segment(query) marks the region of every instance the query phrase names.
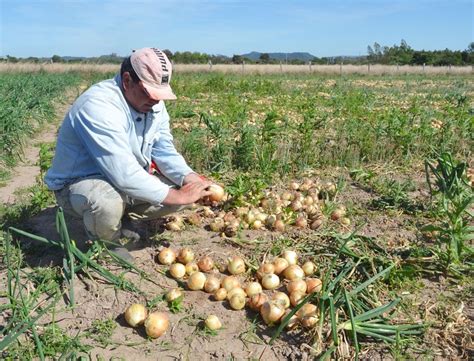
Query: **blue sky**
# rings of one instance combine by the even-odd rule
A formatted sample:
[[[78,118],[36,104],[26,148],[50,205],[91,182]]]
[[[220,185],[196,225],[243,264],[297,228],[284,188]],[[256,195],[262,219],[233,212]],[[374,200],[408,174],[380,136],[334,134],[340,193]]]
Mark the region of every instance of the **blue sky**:
[[[430,50],[441,49],[464,50],[473,39],[473,6],[471,0],[368,0],[362,1],[320,0],[239,0],[24,0],[0,0],[0,54],[22,57],[35,56],[95,56],[113,53],[125,56],[133,49],[149,46],[153,46],[174,51],[196,51],[208,53],[229,55],[246,53],[251,51],[270,52],[285,52],[306,51],[316,56],[355,55],[366,55],[368,46],[376,42],[383,45],[399,44],[401,39],[405,39],[412,48]]]

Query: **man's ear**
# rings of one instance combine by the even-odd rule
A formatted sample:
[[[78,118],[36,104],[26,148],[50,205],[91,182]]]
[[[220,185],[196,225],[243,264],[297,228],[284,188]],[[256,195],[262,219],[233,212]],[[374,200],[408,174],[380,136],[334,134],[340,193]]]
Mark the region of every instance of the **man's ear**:
[[[130,84],[132,80],[131,76],[129,72],[124,72],[122,76],[122,85],[124,90],[128,90],[130,88]]]

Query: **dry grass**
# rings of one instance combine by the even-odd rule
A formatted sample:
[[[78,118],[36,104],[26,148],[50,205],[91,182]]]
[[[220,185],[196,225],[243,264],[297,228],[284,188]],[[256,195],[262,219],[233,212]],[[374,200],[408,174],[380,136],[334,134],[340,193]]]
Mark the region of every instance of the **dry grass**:
[[[254,74],[297,73],[334,74],[360,74],[383,75],[410,74],[471,74],[474,72],[474,67],[470,66],[424,66],[373,65],[302,65],[268,64],[217,64],[211,66],[207,64],[175,64],[174,68],[176,72],[210,72]],[[52,64],[16,63],[0,63],[0,72],[30,72],[35,71],[58,72],[80,71],[87,72],[111,72],[118,71],[120,65],[114,64],[72,64],[56,63]]]

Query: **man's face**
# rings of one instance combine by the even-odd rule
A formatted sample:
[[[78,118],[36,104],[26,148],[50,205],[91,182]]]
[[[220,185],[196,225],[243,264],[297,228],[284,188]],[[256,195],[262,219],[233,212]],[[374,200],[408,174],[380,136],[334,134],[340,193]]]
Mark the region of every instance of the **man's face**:
[[[129,73],[125,72],[122,77],[122,83],[123,87],[124,95],[127,101],[133,108],[139,112],[144,113],[149,112],[154,105],[158,104],[160,100],[152,98],[140,81],[138,82],[134,82]]]

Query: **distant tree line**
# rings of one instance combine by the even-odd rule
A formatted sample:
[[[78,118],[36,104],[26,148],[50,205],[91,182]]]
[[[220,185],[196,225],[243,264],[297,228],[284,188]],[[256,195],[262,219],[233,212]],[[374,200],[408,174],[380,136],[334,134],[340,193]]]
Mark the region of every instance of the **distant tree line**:
[[[465,51],[453,51],[448,49],[431,51],[415,50],[409,46],[405,40],[401,40],[400,45],[382,46],[376,42],[372,45],[367,47],[367,56],[314,57],[310,60],[312,64],[359,64],[418,65],[428,65],[441,66],[452,65],[456,66],[469,65],[474,65],[474,42],[470,43]],[[267,53],[261,53],[258,59],[251,59],[238,54],[231,57],[220,55],[212,55],[204,53],[187,51],[174,53],[167,49],[164,51],[173,63],[186,64],[240,64],[244,63],[278,64],[282,62],[288,64],[307,64],[308,60],[293,59],[289,60],[276,59]],[[36,57],[18,58],[8,55],[0,59],[5,62],[25,62],[42,63],[46,62],[61,63],[111,63],[120,64],[124,58],[114,53],[97,57],[62,57],[54,54],[51,58],[40,58]]]

